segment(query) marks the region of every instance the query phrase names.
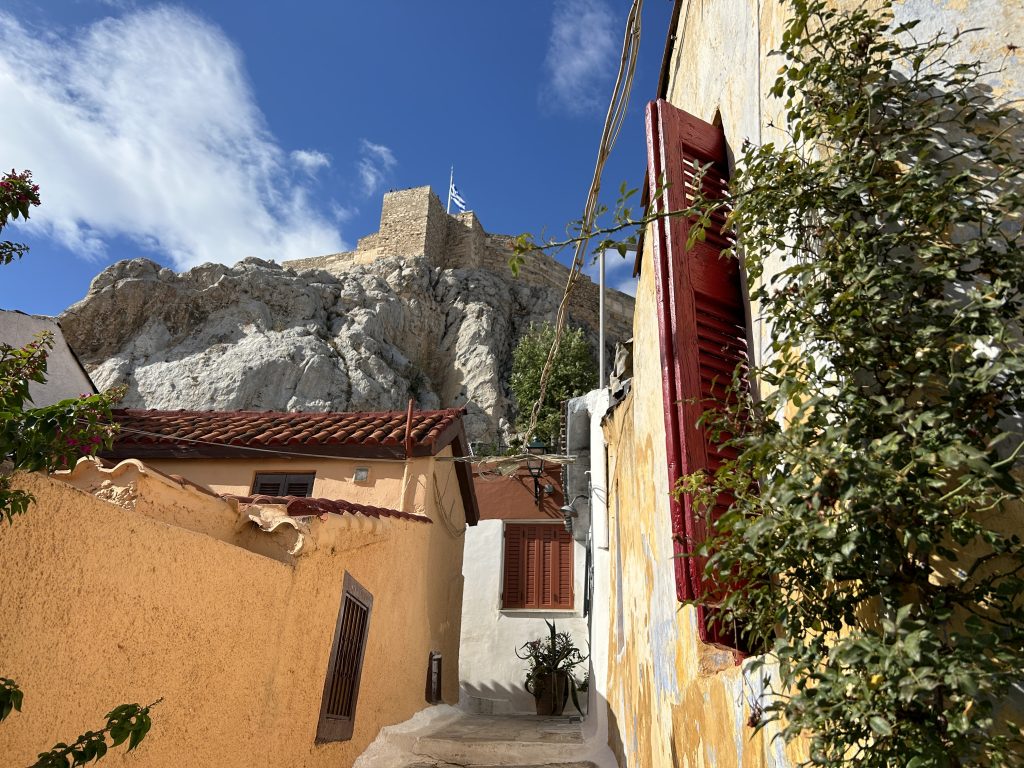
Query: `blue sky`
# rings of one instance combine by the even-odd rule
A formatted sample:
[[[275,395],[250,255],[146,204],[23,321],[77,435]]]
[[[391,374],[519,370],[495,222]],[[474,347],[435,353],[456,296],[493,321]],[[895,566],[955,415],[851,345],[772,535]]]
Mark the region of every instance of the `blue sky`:
[[[457,186],[488,232],[557,234],[582,211],[610,91],[618,65],[628,0],[527,0],[515,4],[473,0],[361,2],[350,0],[298,0],[286,6],[239,0],[198,0],[170,3],[129,0],[5,0],[0,16],[0,167],[33,170],[44,200],[27,225],[5,228],[2,238],[25,241],[32,249],[22,262],[0,268],[0,307],[53,315],[85,295],[92,276],[117,259],[145,256],[179,271],[210,260],[231,264],[247,256],[281,260],[344,250],[377,228],[382,192],[429,183],[444,201],[450,164],[455,163]],[[604,198],[611,203],[622,180],[639,187],[644,170],[643,104],[655,94],[671,0],[648,0],[631,111],[604,175]],[[608,282],[627,288],[629,267],[616,257]]]

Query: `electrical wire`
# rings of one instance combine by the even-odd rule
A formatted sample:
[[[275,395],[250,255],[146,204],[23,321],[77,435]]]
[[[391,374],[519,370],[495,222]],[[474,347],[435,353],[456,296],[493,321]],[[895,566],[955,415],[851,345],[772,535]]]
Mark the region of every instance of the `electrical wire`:
[[[643,0],[634,0],[627,18],[619,69],[607,112],[592,180],[581,221],[580,238],[577,242],[565,289],[556,314],[554,339],[542,369],[538,397],[531,410],[531,415],[523,442],[528,442],[534,433],[545,396],[548,383],[564,330],[571,295],[585,265],[586,250],[595,219],[603,169],[620,132],[627,112],[636,66],[641,36],[641,21]]]

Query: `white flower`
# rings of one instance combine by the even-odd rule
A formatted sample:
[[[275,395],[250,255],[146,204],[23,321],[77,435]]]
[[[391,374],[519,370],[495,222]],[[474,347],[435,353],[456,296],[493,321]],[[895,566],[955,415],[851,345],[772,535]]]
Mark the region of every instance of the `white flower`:
[[[985,338],[976,338],[973,344],[973,348],[972,357],[977,360],[985,359],[991,361],[996,359],[1000,353],[1000,348],[992,343],[995,340],[990,336]]]

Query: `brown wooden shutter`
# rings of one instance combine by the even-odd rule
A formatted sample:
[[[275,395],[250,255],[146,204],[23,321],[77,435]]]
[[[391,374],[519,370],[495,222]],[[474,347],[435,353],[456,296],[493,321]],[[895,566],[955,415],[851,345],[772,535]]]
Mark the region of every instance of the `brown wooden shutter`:
[[[525,575],[525,537],[524,526],[518,525],[506,525],[504,533],[505,542],[502,597],[502,607],[507,609],[524,607],[525,599],[523,587],[523,582]]]
[[[703,412],[724,405],[725,391],[737,364],[747,361],[746,307],[737,260],[722,257],[722,251],[733,244],[731,234],[721,234],[726,212],[715,214],[703,240],[687,246],[693,220],[685,217],[668,217],[655,222],[655,272],[663,371],[663,391],[669,483],[673,488],[680,477],[702,469],[712,473],[728,455],[710,441],[698,422]],[[647,118],[650,191],[657,212],[685,209],[691,203],[699,167],[710,164],[702,180],[702,189],[712,198],[726,190],[729,172],[722,129],[660,100],[648,105]],[[731,498],[720,498],[709,516],[696,509],[691,497],[670,501],[674,539],[677,595],[680,600],[697,599],[713,602],[718,588],[704,579],[705,559],[692,554],[706,538],[710,524],[728,508]],[[698,605],[698,627],[702,641],[734,642],[715,623],[708,607]],[[655,199],[655,193],[663,179],[668,184]]]
[[[255,495],[263,495],[279,497],[287,496],[306,497],[311,496],[315,473],[300,473],[296,474],[276,473],[257,473],[254,480],[252,492]]]
[[[556,590],[554,596],[553,607],[565,609],[573,609],[573,538],[569,532],[559,525],[556,529],[556,545],[554,549],[555,561],[553,565],[553,569],[556,576]]]
[[[571,534],[558,524],[511,524],[506,524],[502,604],[502,608],[569,609],[573,608],[573,540]]]
[[[522,526],[524,539],[525,561],[524,559],[523,597],[524,607],[538,607],[541,603],[540,578],[541,544],[537,534],[537,527],[533,525]]]
[[[572,537],[563,526],[550,523],[508,523],[505,527],[505,570],[502,582],[502,608],[571,609],[573,600],[572,567]]]
[[[346,572],[344,580],[341,605],[336,625],[324,688],[316,738],[319,742],[348,740],[352,737],[358,693],[373,600],[372,595]]]

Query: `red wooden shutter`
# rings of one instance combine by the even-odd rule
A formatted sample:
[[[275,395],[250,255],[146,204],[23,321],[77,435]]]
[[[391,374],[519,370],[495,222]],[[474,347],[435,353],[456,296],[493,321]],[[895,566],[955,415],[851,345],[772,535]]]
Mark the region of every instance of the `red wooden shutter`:
[[[680,477],[704,469],[713,474],[727,454],[710,442],[698,421],[704,411],[721,406],[735,366],[747,360],[746,310],[738,264],[734,258],[722,258],[722,251],[733,243],[730,235],[720,233],[726,213],[718,212],[705,232],[705,239],[687,247],[692,219],[670,216],[655,223],[656,294],[658,303],[669,483],[673,488]],[[662,99],[647,106],[649,176],[652,198],[658,212],[681,210],[691,203],[699,166],[711,164],[702,179],[702,190],[712,198],[724,191],[729,180],[723,130],[676,108]],[[712,603],[717,589],[704,578],[705,559],[691,555],[707,535],[709,524],[726,510],[732,499],[720,498],[707,519],[687,497],[670,501],[674,539],[677,595],[680,600],[705,598]],[[710,610],[698,605],[698,627],[701,639],[731,644],[735,641],[714,624]],[[663,178],[667,186],[655,200],[654,194]]]
[[[354,728],[354,720],[373,597],[346,572],[343,586],[342,601],[336,625],[324,688],[316,738],[319,742],[351,739]]]

